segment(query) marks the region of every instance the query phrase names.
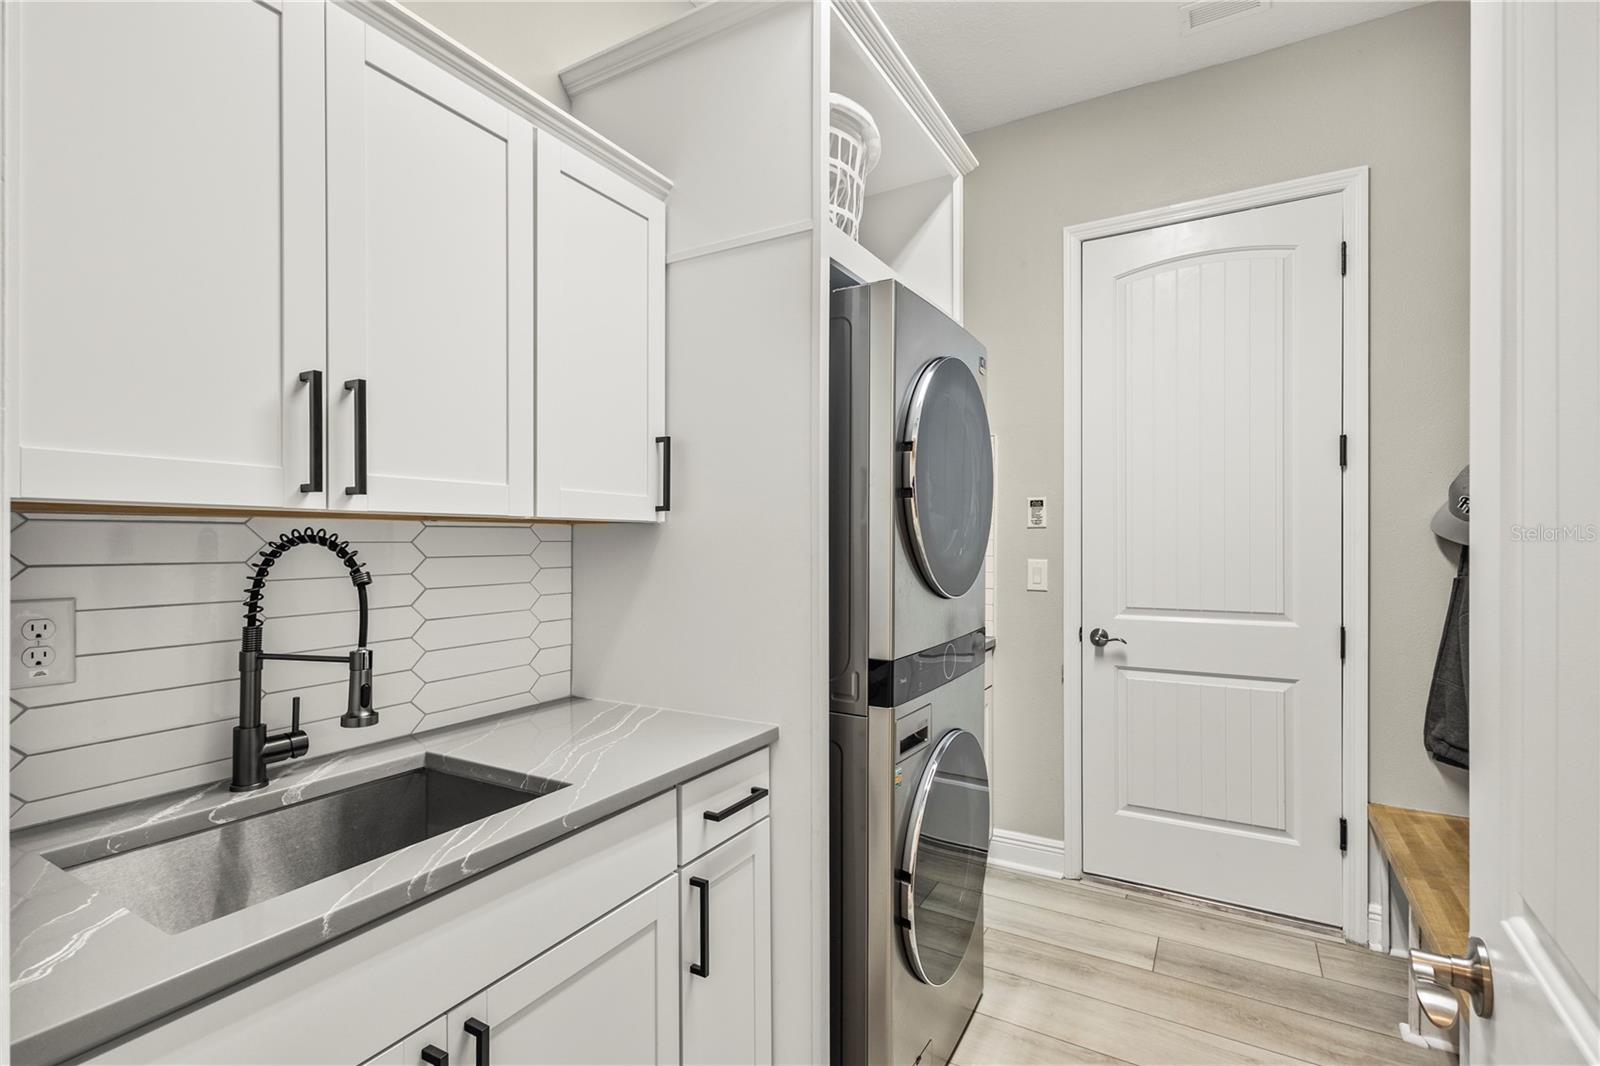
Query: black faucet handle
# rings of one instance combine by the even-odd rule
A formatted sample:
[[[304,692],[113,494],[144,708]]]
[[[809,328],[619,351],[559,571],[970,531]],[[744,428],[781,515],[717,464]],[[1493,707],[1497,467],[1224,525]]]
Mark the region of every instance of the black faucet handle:
[[[301,697],[297,696],[292,698],[291,707],[291,733],[300,733],[301,729],[300,725],[301,719]]]

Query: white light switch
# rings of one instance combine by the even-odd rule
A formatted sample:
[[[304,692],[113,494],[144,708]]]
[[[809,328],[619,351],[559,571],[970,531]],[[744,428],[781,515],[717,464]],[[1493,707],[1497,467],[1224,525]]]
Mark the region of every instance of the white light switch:
[[[1027,562],[1027,591],[1048,591],[1048,560],[1029,558]]]

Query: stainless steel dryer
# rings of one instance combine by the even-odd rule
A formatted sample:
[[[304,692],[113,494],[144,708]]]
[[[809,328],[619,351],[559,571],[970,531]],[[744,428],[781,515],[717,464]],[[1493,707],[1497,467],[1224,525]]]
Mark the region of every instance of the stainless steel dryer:
[[[831,908],[832,1054],[834,1063],[945,1064],[965,1029],[982,991],[982,891],[990,832],[988,778],[983,750],[983,567],[992,507],[992,452],[981,383],[986,352],[961,326],[896,282],[834,291],[830,343]]]

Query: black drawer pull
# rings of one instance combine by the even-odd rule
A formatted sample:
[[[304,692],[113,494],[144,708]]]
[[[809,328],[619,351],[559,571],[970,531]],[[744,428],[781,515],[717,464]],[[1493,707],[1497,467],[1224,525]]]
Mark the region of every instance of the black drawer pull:
[[[761,787],[752,787],[749,795],[719,811],[706,811],[703,815],[704,819],[714,823],[719,822],[744,809],[754,804],[769,794],[768,789]]]
[[[299,374],[299,381],[309,385],[309,440],[308,481],[300,484],[300,492],[306,494],[323,492],[324,405],[323,372],[319,370],[309,370]]]
[[[710,914],[709,907],[709,894],[710,884],[707,879],[700,877],[690,877],[690,889],[698,889],[700,894],[699,910],[700,926],[699,961],[690,964],[689,968],[692,975],[704,978],[709,978],[709,956],[710,952],[709,933]]]
[[[354,451],[353,456],[354,484],[344,489],[347,496],[367,495],[367,381],[363,379],[353,379],[344,382],[344,388],[354,393]]]
[[[490,1066],[490,1025],[474,1017],[463,1022],[463,1029],[470,1036],[474,1038],[476,1044],[475,1055],[475,1066]]]
[[[655,507],[655,511],[659,513],[671,511],[671,436],[659,436],[655,438],[656,443],[662,446],[662,502]]]
[[[426,1066],[449,1066],[449,1054],[435,1045],[430,1044],[422,1048],[420,1053],[421,1061]]]

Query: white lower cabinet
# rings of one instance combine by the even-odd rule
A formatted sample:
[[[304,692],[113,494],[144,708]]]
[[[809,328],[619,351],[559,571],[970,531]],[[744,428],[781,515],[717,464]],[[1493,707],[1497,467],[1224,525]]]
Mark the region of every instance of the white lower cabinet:
[[[644,802],[365,928],[87,1056],[85,1062],[128,1065],[157,1062],[314,1064],[363,1063],[373,1066],[611,1066],[689,1063],[771,1063],[770,822],[765,816],[704,853],[680,853],[681,796],[710,796],[719,803],[732,767],[741,784],[767,754],[760,752]],[[703,820],[726,809],[697,803],[690,811]]]
[[[682,937],[682,1001],[683,1061],[687,1064],[766,1064],[772,1061],[771,1017],[770,822],[765,819],[684,867],[679,876]]]
[[[425,1052],[431,1057],[433,1052],[444,1053],[447,1040],[447,1018],[440,1017],[422,1027],[368,1061],[364,1066],[415,1066],[428,1063]],[[449,1055],[448,1062],[470,1062],[470,1059],[458,1059]],[[442,1062],[436,1066],[448,1066]]]
[[[669,878],[491,986],[482,996],[492,1039],[491,1062],[505,1066],[544,1064],[603,1066],[607,1064],[672,1063],[679,1062],[679,1027],[677,965],[678,928],[675,879]]]

